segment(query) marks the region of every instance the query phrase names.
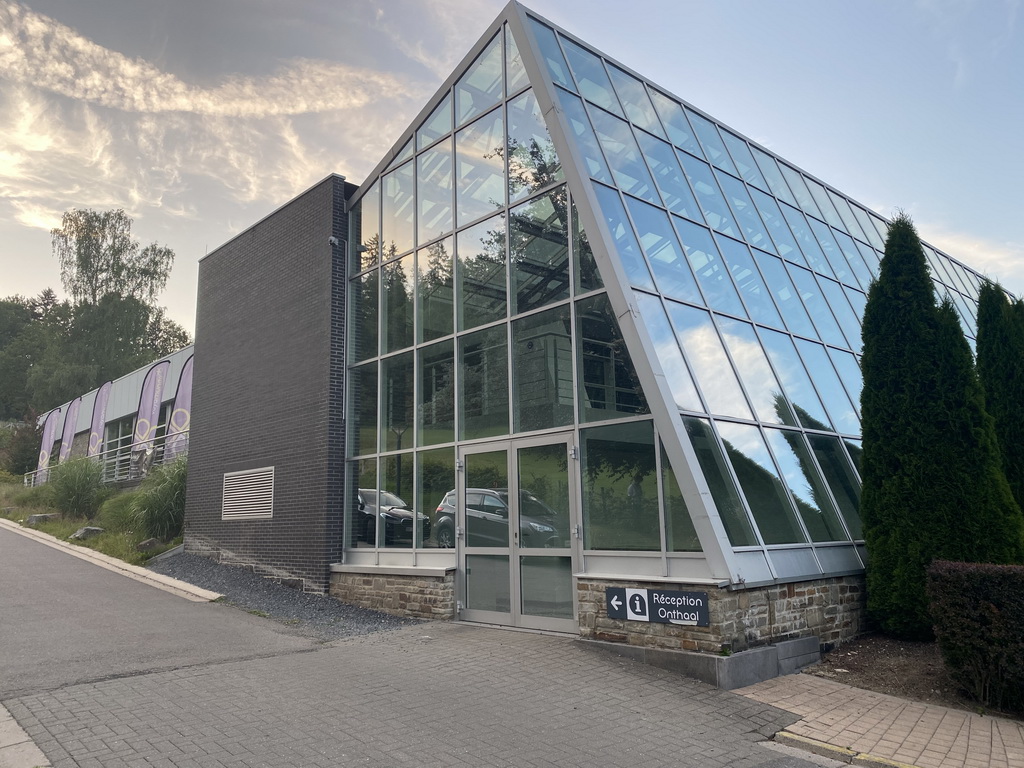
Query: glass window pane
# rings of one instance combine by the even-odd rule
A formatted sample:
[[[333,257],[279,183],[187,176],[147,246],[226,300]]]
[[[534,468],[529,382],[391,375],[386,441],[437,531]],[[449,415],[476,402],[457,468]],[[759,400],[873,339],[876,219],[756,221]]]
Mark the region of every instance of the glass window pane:
[[[454,343],[450,339],[439,343],[418,349],[420,386],[417,413],[419,425],[418,436],[418,445],[429,445],[454,441],[454,392],[455,388],[454,365]]]
[[[452,130],[452,95],[448,93],[418,130],[417,135],[417,146],[419,150],[424,148],[443,136],[449,134]]]
[[[738,238],[742,237],[725,201],[720,193],[710,168],[707,164],[682,152],[679,156],[686,174],[707,222],[717,231]]]
[[[562,53],[553,30],[530,17],[531,28],[535,37],[543,61],[546,65],[550,76],[555,83],[571,90],[575,90]]]
[[[863,318],[866,305],[866,296],[864,292],[845,286],[844,290],[859,320]]]
[[[797,422],[792,412],[752,326],[748,323],[718,317],[717,321],[724,341],[735,364],[758,419],[763,422],[796,426]]]
[[[834,497],[853,540],[863,540],[863,529],[859,513],[860,497],[860,483],[851,465],[850,460],[839,439],[834,437],[811,434],[807,436],[824,478]]]
[[[701,552],[702,548],[675,474],[662,445],[660,450],[662,485],[662,491],[665,509],[666,538],[669,552]]]
[[[504,27],[506,47],[506,65],[507,93],[512,94],[529,83],[528,76],[524,67],[518,45],[507,23]]]
[[[391,170],[412,157],[414,152],[412,139],[410,138],[392,160],[387,167],[386,170]]]
[[[389,352],[411,346],[414,340],[413,332],[414,328],[414,287],[413,283],[415,271],[413,254],[382,265],[383,346],[382,352]]]
[[[700,304],[703,302],[678,240],[666,212],[627,196],[626,200],[641,246],[646,254],[658,284],[664,294]]]
[[[509,367],[507,352],[506,325],[462,336],[459,340],[460,383],[459,388],[459,431],[461,439],[470,439],[509,434],[509,413],[508,390]]]
[[[804,255],[806,265],[823,274],[834,277],[834,273],[829,265],[819,244],[807,224],[807,220],[800,211],[788,206],[784,205],[780,207]],[[795,261],[801,261],[798,257]]]
[[[852,236],[863,240],[864,236],[861,231],[861,227],[854,215],[849,202],[844,198],[838,195],[831,190],[826,190],[829,197],[841,219],[844,225],[842,228]]]
[[[563,48],[578,87],[579,94],[589,101],[620,116],[623,114],[612,88],[601,59],[588,50],[562,37]]]
[[[380,255],[380,184],[378,180],[358,202],[359,209],[353,218],[359,229],[353,238],[358,244],[353,253],[353,271],[358,272],[369,268],[379,263]]]
[[[354,449],[355,456],[377,453],[377,363],[372,363],[349,370],[350,444]]]
[[[419,155],[417,161],[418,227],[418,243],[423,244],[451,231],[453,227],[453,206],[452,171],[453,167],[451,143],[449,139]]]
[[[722,128],[721,135],[726,145],[740,175],[745,181],[763,190],[768,191],[768,187],[752,156],[746,141]]]
[[[456,204],[458,225],[461,226],[504,206],[505,200],[505,174],[503,152],[505,137],[501,109],[496,111],[456,133],[456,177],[457,193]]]
[[[796,206],[797,202],[789,188],[783,176],[775,159],[755,146],[751,148],[753,155],[773,195],[791,205]]]
[[[832,365],[824,347],[819,344],[796,338],[796,344],[808,370],[825,405],[832,418],[832,422],[840,433],[859,435],[861,430],[859,417],[853,405]]]
[[[764,347],[781,382],[783,390],[791,408],[804,428],[831,431],[831,422],[816,392],[789,335],[763,329],[759,332]]]
[[[506,450],[469,454],[465,460],[466,488],[465,496],[466,516],[466,545],[471,546],[509,546],[509,510],[507,500],[507,490],[510,486],[508,472],[508,458]],[[503,558],[505,564],[494,573],[488,573],[488,580],[504,585],[509,583],[507,559]],[[504,499],[500,494],[502,490],[506,494]],[[475,564],[471,570],[479,570]]]
[[[508,102],[508,117],[509,199],[512,203],[542,188],[564,180],[564,175],[538,104],[532,90]]]
[[[854,282],[846,259],[840,250],[835,240],[833,230],[826,225],[810,217],[808,221],[820,245],[831,268],[830,272],[826,272],[829,276],[833,275],[842,282]]]
[[[880,217],[875,215],[870,215],[871,222],[875,227],[876,231],[883,242],[884,243],[887,238],[888,232],[888,225],[886,221]],[[885,247],[877,249],[881,251]]]
[[[419,330],[419,341],[427,341],[451,334],[453,330],[454,303],[453,298],[453,237],[448,237],[417,251],[417,291]]]
[[[575,270],[576,294],[583,293],[602,288],[604,285],[585,232],[582,227],[575,203],[572,206],[573,248]]]
[[[455,456],[453,448],[441,448],[424,451],[416,453],[416,493],[414,510],[427,516],[427,522],[418,528],[416,547],[438,547],[437,533],[440,507],[447,494],[455,489]]]
[[[856,245],[860,253],[869,273],[872,278],[877,275],[880,262],[880,256],[878,252],[864,244],[856,241]],[[863,286],[864,290],[870,285],[870,278]]]
[[[456,124],[461,125],[484,113],[499,103],[503,95],[502,80],[503,76],[501,36],[497,35],[470,66],[454,88],[455,100]]]
[[[863,377],[855,356],[851,353],[829,348],[828,353],[843,383],[853,405],[858,414],[860,413],[860,405],[863,382]]]
[[[570,136],[574,138],[586,164],[589,175],[593,178],[608,184],[614,184],[611,174],[606,165],[596,138],[581,100],[563,90],[555,88],[562,109],[571,130]]]
[[[459,329],[467,329],[507,317],[505,217],[502,213],[457,234],[457,268]]]
[[[653,182],[639,151],[631,129],[628,123],[599,110],[589,109],[596,134],[610,166],[617,186],[625,192],[659,205],[661,202],[654,188]]]
[[[661,549],[653,424],[647,421],[597,427],[581,430],[581,468],[583,475],[583,514],[584,548],[591,550],[657,551]]]
[[[800,543],[806,541],[797,521],[786,490],[760,432],[756,426],[719,422],[717,425],[733,468],[766,545]]]
[[[754,250],[755,258],[766,283],[777,306],[781,312],[787,327],[794,333],[812,337],[816,335],[802,302],[787,273],[783,262],[779,258]]]
[[[828,343],[838,346],[846,346],[846,341],[821,292],[811,272],[795,265],[787,265],[788,271],[812,320],[817,332],[818,338]]]
[[[714,325],[708,312],[669,301],[666,306],[676,331],[678,340],[686,358],[693,370],[696,379],[712,414],[752,419],[752,415]]]
[[[573,358],[570,325],[570,312],[568,304],[512,322],[514,364],[513,369],[513,428],[516,433],[573,424]]]
[[[701,412],[705,410],[699,398],[695,385],[683,359],[676,337],[669,323],[660,299],[647,293],[634,292],[642,319],[650,335],[667,382],[671,388],[676,406],[681,409]]]
[[[631,225],[625,214],[620,196],[616,191],[596,183],[594,189],[603,214],[615,243],[619,260],[629,282],[634,286],[654,290],[654,284],[645,260],[641,252]]]
[[[726,237],[717,237],[716,241],[725,262],[728,266],[734,281],[741,294],[750,318],[757,322],[778,327],[784,326],[769,292],[755,264],[748,246]]]
[[[580,415],[580,420],[586,422],[617,418],[621,416],[649,413],[648,406],[616,319],[606,295],[601,294],[576,302],[576,317]]]
[[[625,111],[627,119],[641,128],[664,139],[665,135],[644,86],[638,79],[609,63],[608,70],[616,92]]]
[[[350,360],[355,363],[378,355],[379,272],[375,269],[362,275],[350,283],[349,305],[348,310],[350,321],[354,327],[354,333],[350,345]]]
[[[372,515],[367,515],[367,524],[376,523],[376,546],[390,548],[412,548],[414,540],[414,532],[417,519],[421,527],[426,517],[414,511],[410,502],[405,500],[413,498],[414,455],[410,452],[380,458],[380,491],[373,500],[368,499],[363,514],[372,511]]]
[[[383,251],[381,258],[387,260],[412,248],[414,235],[413,227],[414,219],[414,167],[412,163],[408,163],[383,177],[382,234]]]
[[[853,277],[843,281],[866,290],[870,286],[871,275],[854,240],[844,233],[833,231],[832,233],[835,237],[840,249],[845,257]]]
[[[687,116],[697,135],[708,159],[713,165],[736,176],[737,172],[728,154],[720,136],[716,124],[687,108]]]
[[[650,93],[653,102],[660,117],[667,130],[669,140],[678,147],[687,151],[701,158],[705,157],[682,108],[678,102],[653,89]]]
[[[716,176],[737,220],[743,228],[746,241],[750,244],[761,249],[772,253],[776,252],[774,245],[768,234],[762,221],[750,198],[745,185],[740,181],[726,174],[715,171]]]
[[[752,546],[757,545],[758,541],[730,473],[723,452],[707,420],[693,417],[684,416],[683,421],[700,466],[721,520],[731,543],[735,547]]]
[[[813,542],[848,541],[848,537],[801,433],[787,430],[766,429],[765,434],[806,529]]]
[[[843,223],[836,211],[823,185],[811,178],[804,177],[810,192],[827,223],[839,229],[843,229]]]
[[[644,133],[639,133],[637,137],[642,151],[666,206],[670,211],[694,220],[700,223],[704,221],[675,153],[670,145]]]
[[[804,177],[797,171],[784,163],[780,163],[780,168],[786,180],[789,187],[797,201],[800,208],[805,212],[811,215],[819,218],[823,218],[810,194],[804,181]]]
[[[346,538],[348,547],[376,546],[376,528],[371,518],[367,518],[365,505],[368,500],[375,500],[377,493],[377,461],[375,457],[348,463],[349,480],[355,480],[355,488],[351,495],[346,517]]]
[[[512,285],[511,292],[515,302],[513,313],[522,313],[569,297],[569,276],[567,198],[566,190],[563,186],[546,195],[534,199],[512,210],[509,219],[510,264]]]
[[[681,240],[689,264],[696,275],[708,306],[716,310],[739,316],[747,315],[730,277],[728,269],[720,256],[714,240],[709,230],[678,217],[671,217]],[[672,294],[673,298],[685,298],[685,296]]]
[[[380,443],[382,451],[398,450],[410,447],[413,443],[414,396],[413,353],[408,352],[381,360],[381,438]]]
[[[884,241],[878,235],[871,222],[870,217],[867,212],[855,204],[851,204],[852,210],[863,231],[866,238],[865,242],[877,249],[884,249]]]
[[[852,462],[858,473],[861,473],[862,461],[862,441],[848,438],[842,440],[844,446]]]
[[[862,347],[860,322],[847,300],[845,292],[840,284],[825,278],[819,278],[818,283],[847,341],[847,346],[851,349],[859,351]]]
[[[755,205],[777,249],[765,249],[777,253],[783,257],[802,265],[806,264],[798,245],[789,228],[775,199],[753,188],[751,194]]]

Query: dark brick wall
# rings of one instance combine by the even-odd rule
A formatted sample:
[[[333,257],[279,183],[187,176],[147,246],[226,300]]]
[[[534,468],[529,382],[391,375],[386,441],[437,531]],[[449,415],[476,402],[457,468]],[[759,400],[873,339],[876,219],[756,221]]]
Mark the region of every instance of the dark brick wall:
[[[321,591],[328,589],[330,564],[341,560],[344,451],[343,436],[345,252],[347,229],[344,200],[356,188],[332,175],[200,261],[185,540],[186,551],[214,554],[223,561],[252,565],[258,572],[302,580],[306,589]],[[221,520],[223,473],[266,466],[275,466],[274,513],[270,520]]]

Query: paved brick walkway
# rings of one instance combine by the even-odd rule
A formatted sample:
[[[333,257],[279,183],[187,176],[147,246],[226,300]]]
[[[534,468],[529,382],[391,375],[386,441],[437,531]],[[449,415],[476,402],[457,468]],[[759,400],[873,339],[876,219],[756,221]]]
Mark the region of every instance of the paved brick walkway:
[[[855,752],[922,768],[1024,768],[1024,722],[920,703],[854,688],[832,680],[808,675],[791,675],[770,680],[736,691],[754,700],[775,706],[798,715],[802,719],[786,728],[788,733],[851,750]]]

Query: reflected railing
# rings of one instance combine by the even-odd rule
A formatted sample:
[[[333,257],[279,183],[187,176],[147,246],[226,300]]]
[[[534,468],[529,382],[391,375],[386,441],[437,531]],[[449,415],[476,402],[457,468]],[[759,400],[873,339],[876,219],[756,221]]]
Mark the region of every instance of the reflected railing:
[[[189,441],[189,430],[133,442],[122,439],[106,450],[90,458],[102,464],[102,482],[107,483],[140,480],[146,476],[152,468],[162,465],[188,453]],[[58,465],[35,470],[24,475],[23,482],[25,486],[35,487],[46,483],[50,474]]]

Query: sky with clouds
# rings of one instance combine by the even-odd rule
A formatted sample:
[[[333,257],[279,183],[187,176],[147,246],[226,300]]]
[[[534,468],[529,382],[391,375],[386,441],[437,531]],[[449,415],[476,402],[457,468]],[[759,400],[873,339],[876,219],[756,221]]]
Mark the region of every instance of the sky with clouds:
[[[135,220],[134,235],[144,244],[156,241],[178,254],[169,286],[160,299],[174,319],[192,331],[199,259],[328,174],[338,172],[357,184],[375,166],[505,4],[497,0],[0,0],[0,297],[60,288],[59,267],[51,252],[49,231],[68,208],[125,208]],[[729,0],[637,0],[629,7],[605,0],[532,0],[529,8],[883,215],[906,209],[926,240],[1024,295],[1024,230],[1020,214],[1024,168],[1024,39],[1021,0]]]

